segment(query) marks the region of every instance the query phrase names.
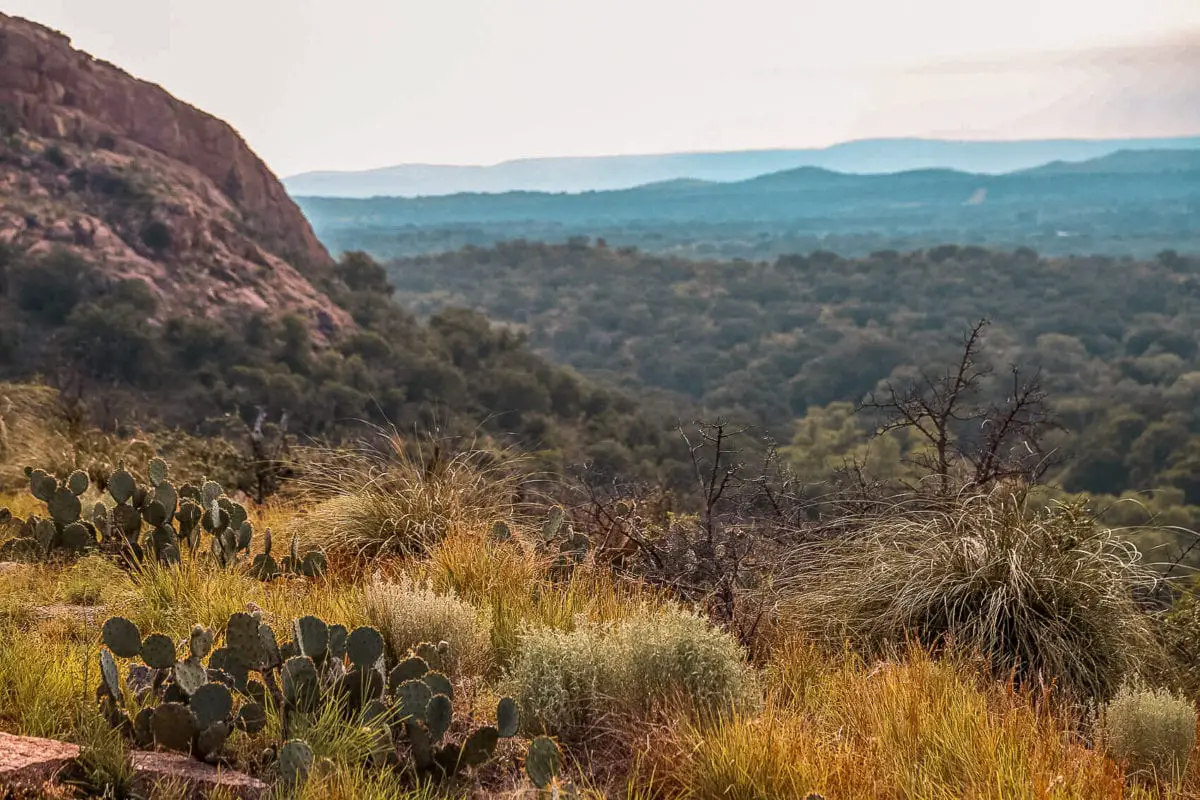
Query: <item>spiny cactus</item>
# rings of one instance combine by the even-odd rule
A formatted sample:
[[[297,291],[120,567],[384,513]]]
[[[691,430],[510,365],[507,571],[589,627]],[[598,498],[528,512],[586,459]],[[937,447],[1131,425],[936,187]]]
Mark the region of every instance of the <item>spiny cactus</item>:
[[[551,566],[552,574],[560,576],[569,575],[572,569],[587,557],[591,544],[589,538],[581,532],[574,531],[562,508],[555,505],[549,512],[547,518],[542,527],[540,539],[536,543],[538,554],[554,556]]]
[[[543,790],[550,786],[560,771],[561,753],[556,743],[548,737],[540,736],[532,741],[527,752],[525,762],[525,769],[528,776],[534,785]]]
[[[449,741],[454,725],[454,688],[445,674],[432,667],[444,661],[449,645],[424,643],[389,669],[383,636],[371,626],[348,630],[310,615],[293,621],[291,638],[280,644],[259,611],[234,613],[227,622],[220,647],[213,632],[198,625],[179,642],[159,633],[144,635],[132,621],[118,616],[108,619],[101,628],[100,685],[96,692],[106,719],[142,747],[156,745],[214,763],[234,730],[256,733],[266,728],[269,708],[278,711],[283,744],[276,751],[281,779],[290,786],[304,781],[314,765],[311,747],[288,734],[300,718],[311,718],[333,707],[347,723],[363,727],[374,737],[368,764],[401,766],[400,753],[411,753],[408,768],[424,779],[447,777],[486,762],[494,755],[499,739],[515,736],[520,726],[517,704],[507,696],[497,704],[496,721]],[[544,744],[531,752],[534,774],[555,773],[558,761],[548,764]],[[143,708],[132,720],[123,709],[128,691]],[[123,686],[116,659],[140,659],[142,663],[131,665]]]
[[[266,529],[264,536],[264,551],[255,556],[250,567],[250,575],[263,581],[271,581],[284,575],[301,576],[313,578],[323,575],[327,570],[327,561],[324,553],[318,549],[310,549],[301,556],[298,537],[293,535],[289,554],[282,559],[282,567],[272,555],[272,539],[270,529]]]
[[[80,498],[89,488],[89,477],[81,471],[76,471],[61,481],[43,470],[26,467],[25,472],[32,495],[46,504],[49,518],[45,519],[32,515],[20,524],[16,536],[0,546],[0,560],[32,561],[47,558],[53,555],[78,556],[96,547],[98,543],[98,531],[93,524],[81,519],[82,506]],[[12,514],[6,510],[4,524],[13,524]]]
[[[145,747],[154,744],[170,750],[192,754],[201,760],[216,761],[226,741],[235,729],[256,733],[267,725],[266,708],[246,691],[235,716],[233,688],[242,689],[228,673],[204,665],[203,659],[212,653],[213,632],[198,625],[194,626],[188,638],[178,646],[188,648],[188,657],[179,661],[175,642],[165,635],[153,633],[143,638],[136,625],[128,619],[113,616],[102,626],[100,660],[102,682],[97,691],[103,713],[114,727],[132,735],[137,745]],[[141,701],[158,700],[157,705],[146,706],[132,722],[121,707],[124,698],[115,658],[132,659],[140,656],[143,664],[130,666],[128,683]]]

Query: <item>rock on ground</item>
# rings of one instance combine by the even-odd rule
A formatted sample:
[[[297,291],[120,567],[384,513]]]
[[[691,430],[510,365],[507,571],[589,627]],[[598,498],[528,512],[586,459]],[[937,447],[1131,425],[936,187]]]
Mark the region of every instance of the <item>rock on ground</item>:
[[[136,751],[130,756],[136,772],[134,790],[146,796],[156,784],[171,782],[189,785],[193,797],[204,797],[219,788],[227,795],[248,800],[258,800],[269,795],[269,786],[263,782],[237,771],[213,766],[180,754],[148,751]],[[56,776],[79,756],[79,746],[55,740],[32,737],[22,737],[0,732],[0,789],[35,790],[53,782]]]

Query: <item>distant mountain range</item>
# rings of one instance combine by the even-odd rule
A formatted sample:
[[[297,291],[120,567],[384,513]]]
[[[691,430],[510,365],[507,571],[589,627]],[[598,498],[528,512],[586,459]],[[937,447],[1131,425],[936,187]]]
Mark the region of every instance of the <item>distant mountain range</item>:
[[[464,193],[502,193],[514,191],[578,192],[626,189],[646,184],[685,179],[731,182],[802,167],[814,167],[852,174],[876,174],[940,168],[983,174],[998,174],[1036,167],[1053,161],[1080,162],[1126,150],[1200,149],[1200,137],[1149,139],[988,141],[952,141],[903,138],[860,140],[818,149],[776,150],[566,158],[544,158],[509,161],[492,166],[457,166],[412,164],[355,172],[310,172],[283,179],[291,195],[365,198],[386,196],[405,197],[437,196]]]
[[[325,243],[335,250],[366,249],[384,257],[438,251],[517,238],[559,241],[575,236],[603,237],[612,244],[685,254],[757,257],[822,248],[852,255],[873,249],[919,247],[942,243],[1030,246],[1048,253],[1101,252],[1113,255],[1147,255],[1165,249],[1200,250],[1200,146],[1196,149],[1123,150],[1081,163],[1060,161],[997,175],[938,168],[886,174],[851,174],[804,166],[734,182],[674,179],[623,190],[567,194],[538,192],[478,193],[416,198],[386,197],[363,199],[300,196],[296,199]]]

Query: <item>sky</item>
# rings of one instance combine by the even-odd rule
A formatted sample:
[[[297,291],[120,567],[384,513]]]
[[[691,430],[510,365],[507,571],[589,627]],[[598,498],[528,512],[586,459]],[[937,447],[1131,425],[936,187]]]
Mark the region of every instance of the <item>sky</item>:
[[[406,163],[489,164],[514,158],[823,146],[860,138],[908,136],[966,139],[1089,138],[1200,135],[1200,0],[607,0],[0,0],[0,11],[36,20],[70,35],[76,45],[231,123],[278,174],[363,169]]]

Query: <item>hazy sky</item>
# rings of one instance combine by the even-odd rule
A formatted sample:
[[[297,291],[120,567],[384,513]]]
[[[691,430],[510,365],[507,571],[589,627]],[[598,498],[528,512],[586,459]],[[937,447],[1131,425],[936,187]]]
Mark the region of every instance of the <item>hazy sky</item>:
[[[407,162],[482,163],[533,156],[819,146],[853,138],[918,135],[958,138],[1104,137],[1200,134],[1200,0],[536,0],[0,0],[0,9],[63,30],[81,47],[232,123],[282,176],[313,169],[359,169]]]

